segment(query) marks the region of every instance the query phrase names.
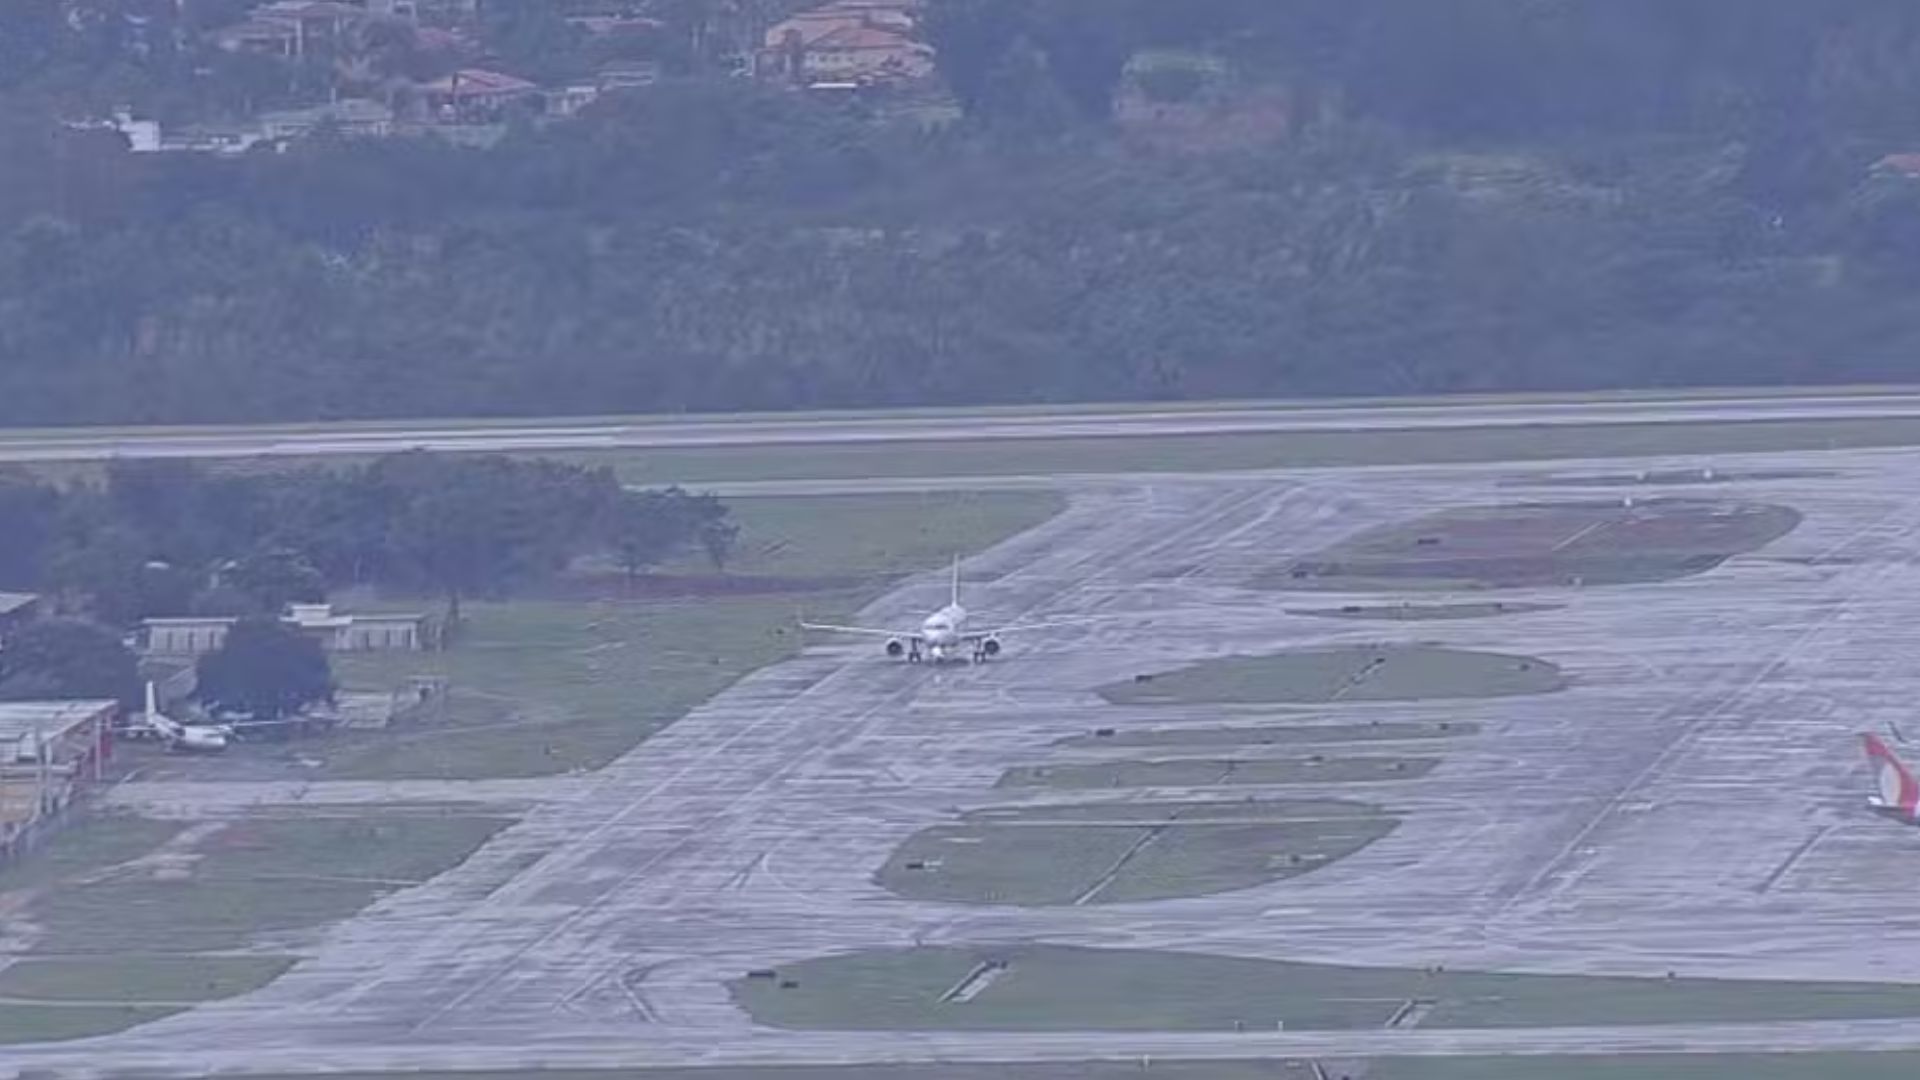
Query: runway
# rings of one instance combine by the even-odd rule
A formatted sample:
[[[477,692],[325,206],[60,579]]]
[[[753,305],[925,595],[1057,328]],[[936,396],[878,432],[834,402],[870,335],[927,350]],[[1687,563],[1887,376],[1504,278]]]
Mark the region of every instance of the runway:
[[[1854,733],[1911,717],[1920,676],[1920,451],[1839,452],[1716,458],[1715,465],[1820,470],[1665,494],[1732,497],[1794,506],[1806,520],[1784,540],[1699,576],[1656,584],[1501,593],[1557,606],[1499,618],[1408,625],[1346,622],[1291,613],[1377,597],[1250,591],[1249,577],[1367,527],[1449,507],[1551,497],[1620,498],[1620,490],[1551,485],[1593,463],[1316,470],[1308,474],[1104,478],[1059,482],[1073,497],[1065,514],[966,563],[982,619],[1093,617],[1067,632],[1012,639],[1004,662],[937,670],[889,663],[866,643],[829,643],[749,677],[598,774],[535,790],[519,780],[493,793],[529,809],[461,868],[394,896],[327,933],[298,968],[265,990],[110,1038],[0,1053],[0,1075],[417,1069],[1301,1056],[1920,1048],[1920,1020],[1236,1034],[783,1032],[753,1026],[722,985],[748,970],[868,947],[1032,941],[1356,964],[1579,973],[1910,981],[1920,979],[1920,837],[1862,810],[1866,783]],[[1083,908],[968,907],[898,899],[871,880],[898,842],[956,812],[1017,801],[991,787],[1005,768],[1081,758],[1050,745],[1098,726],[1219,722],[1220,709],[1107,706],[1093,688],[1190,660],[1330,644],[1411,640],[1542,656],[1567,670],[1573,687],[1545,698],[1328,705],[1322,719],[1471,722],[1480,733],[1449,740],[1433,773],[1358,794],[1406,813],[1394,834],[1321,871],[1272,885],[1197,899]],[[937,606],[944,585],[932,574],[875,604],[863,618],[890,624]],[[1612,473],[1700,462],[1607,461]],[[333,799],[404,798],[404,793],[339,788]],[[1086,793],[1036,793],[1018,801],[1082,801]],[[262,788],[236,800],[284,801],[287,791]],[[1336,794],[1290,784],[1274,794]]]
[[[350,424],[128,429],[58,429],[0,432],[0,463],[96,462],[120,458],[245,458],[366,456],[420,449],[448,452],[558,452],[757,446],[822,447],[885,443],[1385,431],[1801,421],[1889,420],[1920,417],[1920,392],[1889,391],[1771,396],[1740,392],[1572,401],[1293,402],[1250,405],[927,411],[877,416],[859,413],[558,419],[489,422],[435,421]]]

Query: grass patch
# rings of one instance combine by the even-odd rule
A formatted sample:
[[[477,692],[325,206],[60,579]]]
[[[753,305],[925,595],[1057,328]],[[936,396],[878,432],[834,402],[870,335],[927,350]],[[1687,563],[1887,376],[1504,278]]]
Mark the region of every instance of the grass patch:
[[[1231,657],[1211,660],[1169,672],[1101,688],[1098,693],[1111,703],[1129,705],[1192,704],[1326,704],[1341,701],[1399,701],[1496,697],[1554,692],[1568,685],[1557,664],[1534,658],[1424,646],[1391,645],[1303,651],[1256,657]]]
[[[956,556],[978,551],[1049,520],[1066,507],[1064,497],[1052,492],[952,492],[935,494],[839,495],[807,497],[731,497],[726,500],[743,532],[731,571],[788,577],[887,578],[943,566]],[[692,571],[699,567],[689,559],[669,569]]]
[[[63,828],[50,835],[42,846],[24,858],[0,868],[0,894],[50,886],[64,880],[113,867],[149,853],[179,833],[183,827],[180,823],[150,820],[129,815],[79,811]]]
[[[969,814],[956,823],[923,830],[898,847],[875,878],[884,888],[911,898],[959,903],[1052,906],[1109,904],[1199,896],[1246,888],[1308,873],[1367,845],[1392,830],[1396,821],[1365,805],[1321,800],[1170,804],[1132,803],[997,809]]]
[[[1294,610],[1291,614],[1316,617],[1371,621],[1410,622],[1467,620],[1558,610],[1564,605],[1497,602],[1472,603],[1364,605],[1344,605],[1338,608]]]
[[[782,990],[780,981],[741,978],[729,985],[736,1000],[760,1022],[779,1027],[848,1030],[1105,1030],[1226,1031],[1241,1023],[1250,1029],[1344,1030],[1382,1027],[1412,1001],[1428,1008],[1422,1028],[1692,1023],[1910,1017],[1920,1014],[1920,987],[1871,984],[1752,982],[1488,974],[1335,967],[1181,953],[1010,945],[1000,948],[928,948],[854,953],[786,966],[778,974],[798,985]],[[949,990],[983,963],[1006,965],[1000,976],[968,1002],[943,1000]]]
[[[205,953],[249,947],[261,933],[309,928],[349,917],[381,896],[456,866],[507,823],[504,819],[370,815],[365,817],[263,820],[235,823],[202,839],[176,867],[147,873],[126,873],[64,887],[35,898],[28,915],[43,933],[33,950],[65,957]]]
[[[907,441],[853,445],[669,447],[568,456],[591,463],[611,465],[624,482],[649,484],[739,481],[1179,472],[1432,463],[1463,463],[1864,448],[1920,445],[1920,419],[1746,421],[1696,424],[1656,423],[1401,430],[1369,430],[1117,437]]]
[[[1404,780],[1424,776],[1437,766],[1437,759],[1376,757],[1330,758],[1318,755],[1303,759],[1216,758],[1102,762],[1020,767],[1005,771],[996,786],[1002,788],[1045,788],[1065,790],[1116,788],[1247,786],[1301,783],[1356,783]]]
[[[1736,555],[1759,550],[1791,532],[1802,520],[1798,510],[1776,505],[1677,498],[1632,502],[1626,500],[1508,505],[1451,510],[1362,532],[1293,564],[1257,575],[1253,586],[1278,590],[1486,589],[1576,585],[1604,585],[1665,581],[1710,571]]]
[[[231,997],[259,988],[284,973],[294,961],[277,957],[238,957],[133,955],[109,958],[21,959],[0,970],[0,998],[41,1002],[117,1006],[168,1007]]]
[[[1090,734],[1068,737],[1054,742],[1055,747],[1072,749],[1193,748],[1224,746],[1292,746],[1345,743],[1388,742],[1476,735],[1480,729],[1476,724],[1445,721],[1433,722],[1378,721],[1364,724],[1181,727],[1128,730],[1111,730],[1109,734]]]
[[[0,1005],[0,1045],[64,1041],[112,1034],[185,1011],[182,1007],[161,1008],[124,1006]]]
[[[892,587],[899,574],[940,565],[958,554],[980,550],[1047,521],[1065,505],[1057,494],[986,493],[956,496],[794,497],[729,500],[743,528],[734,572],[796,581],[800,590],[758,595],[720,594],[669,601],[530,601],[468,605],[470,624],[457,646],[443,653],[341,655],[335,665],[342,684],[358,689],[389,689],[418,674],[448,679],[456,698],[443,724],[296,745],[297,752],[324,762],[312,775],[348,779],[532,777],[603,766],[754,670],[793,656],[803,643],[794,626],[797,609],[819,619],[844,618]],[[669,574],[711,574],[690,559],[667,569]],[[843,587],[807,590],[809,580]]]
[[[0,971],[0,1043],[56,1041],[115,1032],[180,1012],[193,1004],[243,994],[270,983],[294,963],[284,955],[217,955],[261,947],[260,934],[312,928],[350,916],[382,896],[456,866],[508,821],[492,818],[419,815],[411,812],[353,818],[265,818],[228,824],[153,862],[126,865],[174,833],[176,826],[113,817],[92,843],[63,851],[64,875],[41,868],[41,884],[24,905],[23,920],[38,931],[29,949]]]

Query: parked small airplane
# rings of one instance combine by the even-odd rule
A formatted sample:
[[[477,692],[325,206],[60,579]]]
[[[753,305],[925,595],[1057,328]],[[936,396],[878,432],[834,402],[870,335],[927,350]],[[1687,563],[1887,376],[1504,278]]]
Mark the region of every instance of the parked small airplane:
[[[1920,824],[1920,787],[1912,773],[1885,742],[1875,734],[1864,734],[1863,743],[1875,775],[1875,793],[1869,797],[1869,805],[1879,812],[1913,824]]]
[[[1056,622],[1002,626],[989,629],[968,629],[969,613],[960,601],[960,562],[956,558],[952,571],[950,600],[947,605],[926,617],[917,630],[897,630],[800,622],[802,629],[884,638],[886,655],[916,663],[925,660],[936,663],[958,658],[963,650],[969,650],[970,662],[977,664],[998,656],[1003,650],[1001,636],[1008,633],[1029,631],[1064,624]]]
[[[167,716],[159,710],[154,684],[150,682],[146,686],[145,711],[127,727],[130,734],[158,739],[170,750],[185,752],[216,753],[225,751],[236,733],[230,725],[184,724]]]

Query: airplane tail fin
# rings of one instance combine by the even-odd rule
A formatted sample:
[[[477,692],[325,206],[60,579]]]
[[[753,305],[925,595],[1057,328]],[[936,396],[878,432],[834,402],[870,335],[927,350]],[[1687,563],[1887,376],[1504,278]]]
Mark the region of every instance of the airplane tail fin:
[[[1920,818],[1920,785],[1907,767],[1881,738],[1873,734],[1864,734],[1863,739],[1865,750],[1874,769],[1877,805],[1888,811],[1896,811],[1909,820]]]
[[[956,554],[952,565],[951,588],[951,603],[956,606],[960,604],[961,571],[961,558]]]

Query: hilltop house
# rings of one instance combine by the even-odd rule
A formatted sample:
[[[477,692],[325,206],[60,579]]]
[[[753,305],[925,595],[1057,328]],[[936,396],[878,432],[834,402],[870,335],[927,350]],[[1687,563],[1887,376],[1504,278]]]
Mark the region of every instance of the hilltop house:
[[[214,31],[213,40],[228,51],[247,51],[289,58],[298,58],[329,50],[343,40],[351,27],[369,16],[368,8],[334,0],[273,0],[252,10],[243,22]]]
[[[755,58],[755,72],[762,77],[801,84],[864,82],[923,79],[933,73],[934,49],[915,38],[919,4],[910,0],[837,0],[821,7],[802,12],[770,27]]]
[[[533,83],[511,75],[477,68],[465,68],[420,87],[421,96],[435,119],[448,122],[479,123],[499,122],[513,108],[524,105],[537,105],[541,90]]]

